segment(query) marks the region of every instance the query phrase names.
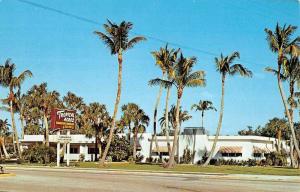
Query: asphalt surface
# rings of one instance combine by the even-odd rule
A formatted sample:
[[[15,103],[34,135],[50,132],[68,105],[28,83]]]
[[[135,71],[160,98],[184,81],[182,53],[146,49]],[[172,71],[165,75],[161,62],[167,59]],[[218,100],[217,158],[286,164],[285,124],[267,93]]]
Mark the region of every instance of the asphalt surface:
[[[13,191],[20,192],[18,191],[46,192],[51,191],[58,192],[62,191],[66,192],[89,191],[94,191],[139,192],[162,191],[166,192],[170,191],[193,192],[269,192],[300,192],[300,177],[268,176],[227,175],[201,174],[189,174],[151,173],[128,172],[120,171],[79,170],[69,169],[24,169],[10,168],[7,171],[16,175],[11,176],[0,177],[0,192]]]

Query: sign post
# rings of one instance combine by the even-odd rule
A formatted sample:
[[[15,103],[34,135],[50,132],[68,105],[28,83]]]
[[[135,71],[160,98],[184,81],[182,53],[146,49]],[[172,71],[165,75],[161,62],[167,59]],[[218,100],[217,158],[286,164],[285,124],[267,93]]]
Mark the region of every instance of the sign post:
[[[70,129],[75,129],[75,116],[76,112],[75,110],[59,109],[53,109],[51,112],[51,129],[56,130],[57,130],[57,167],[61,166],[60,165],[60,143],[67,143],[67,166],[69,166],[70,162],[70,144],[71,140]],[[60,135],[60,130],[64,130],[62,129],[67,129],[67,135]]]
[[[60,142],[58,139],[57,143],[57,167],[60,167]],[[57,134],[57,138],[59,138],[60,134],[60,132],[58,129]]]
[[[69,166],[70,162],[70,140],[67,144],[67,166]],[[68,128],[67,132],[67,136],[70,136],[70,131]]]

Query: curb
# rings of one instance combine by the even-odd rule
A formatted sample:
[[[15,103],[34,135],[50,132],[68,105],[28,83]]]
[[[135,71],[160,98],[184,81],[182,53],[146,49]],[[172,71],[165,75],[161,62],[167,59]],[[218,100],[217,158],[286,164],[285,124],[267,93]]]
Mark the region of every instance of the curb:
[[[0,174],[0,178],[8,177],[15,176],[16,176],[16,174],[10,173],[3,173],[5,174]]]

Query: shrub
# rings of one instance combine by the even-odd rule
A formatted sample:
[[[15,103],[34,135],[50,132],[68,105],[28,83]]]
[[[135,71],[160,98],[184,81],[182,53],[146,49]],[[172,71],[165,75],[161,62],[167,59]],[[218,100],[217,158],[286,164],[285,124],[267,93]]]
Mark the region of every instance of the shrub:
[[[4,164],[5,162],[5,158],[0,158],[0,164]]]
[[[79,157],[79,161],[83,162],[85,159],[85,155],[84,154],[80,154]]]
[[[42,144],[38,144],[31,146],[27,149],[24,150],[22,154],[24,159],[32,163],[42,163],[44,164],[57,161],[56,160],[56,150],[52,147],[47,147],[46,145]]]
[[[146,163],[152,163],[153,161],[153,157],[147,157],[146,159]]]
[[[139,153],[138,153],[136,158],[136,162],[139,163],[144,159],[144,156]]]
[[[129,141],[124,137],[125,136],[120,137],[117,135],[115,135],[112,140],[108,154],[108,156],[110,156],[112,161],[119,162],[124,160],[128,160],[129,156],[133,155],[132,154],[132,148]],[[106,144],[106,142],[104,142],[102,146],[104,151]]]
[[[265,154],[266,158],[266,163],[267,165],[276,166],[286,166],[287,164],[287,154],[283,153],[276,152],[272,152],[268,154]]]
[[[189,164],[192,162],[193,155],[190,149],[189,150],[187,146],[184,150],[183,156],[180,158],[180,163]]]

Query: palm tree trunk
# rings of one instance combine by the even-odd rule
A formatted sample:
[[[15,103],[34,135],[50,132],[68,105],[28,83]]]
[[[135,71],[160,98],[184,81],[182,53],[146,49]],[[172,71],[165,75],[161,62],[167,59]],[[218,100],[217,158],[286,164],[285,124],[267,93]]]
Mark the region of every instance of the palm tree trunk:
[[[278,151],[281,155],[281,136],[282,132],[281,134],[281,129],[280,127],[277,134],[278,146]]]
[[[204,121],[203,123],[204,119],[204,111],[202,111],[201,114],[201,120],[202,128],[204,128]]]
[[[292,136],[290,136],[290,153],[291,167],[294,168],[296,167],[294,156],[294,146]]]
[[[96,163],[97,159],[98,147],[98,136],[96,132],[95,137],[95,145],[94,156],[95,156],[94,160]]]
[[[294,150],[294,145],[292,135],[290,135],[290,154],[291,166],[292,168],[295,167]],[[294,101],[294,82],[292,81],[290,81],[289,86],[290,93],[290,97],[292,102]],[[294,108],[293,104],[291,105],[290,106],[290,114],[292,123],[294,124],[294,114],[293,112]]]
[[[46,112],[44,112],[43,116],[45,127],[45,142],[47,147],[49,147],[49,131],[48,122],[46,114]]]
[[[131,143],[131,124],[130,126],[131,122],[130,121],[128,127],[129,131],[128,138],[129,143]]]
[[[171,168],[175,166],[175,154],[178,142],[178,136],[180,123],[179,125],[179,116],[180,104],[183,91],[184,90],[178,89],[177,97],[176,112],[176,124],[174,132],[174,136],[173,143],[172,151],[170,156],[169,161],[166,167],[169,168]]]
[[[210,161],[212,158],[213,157],[216,146],[221,129],[223,116],[224,106],[224,102],[225,86],[225,74],[222,74],[222,86],[221,101],[221,105],[219,117],[218,126],[216,132],[216,133],[211,150],[207,160],[206,161],[203,165],[203,166],[207,166],[210,162]]]
[[[136,157],[137,145],[137,129],[138,129],[136,125],[136,129],[134,133],[134,137],[133,150],[133,157],[134,163],[136,161]]]
[[[195,149],[196,141],[196,132],[194,128],[193,132],[194,136],[193,141],[193,149],[192,154],[193,160],[192,158],[192,163],[194,163],[196,153]]]
[[[121,92],[122,74],[122,50],[120,50],[118,54],[118,83],[117,94],[115,102],[113,115],[112,120],[112,124],[110,129],[109,136],[107,143],[107,144],[104,151],[101,159],[99,163],[100,166],[103,166],[109,149],[110,147],[111,142],[113,137],[115,127],[115,123],[118,110],[118,108],[120,100]]]
[[[10,102],[10,110],[11,116],[12,126],[14,137],[15,142],[16,140],[17,151],[19,158],[23,158],[22,157],[20,146],[18,135],[18,133],[16,127],[14,116],[13,106],[12,99]]]
[[[294,146],[298,156],[298,159],[300,159],[300,155],[299,144],[296,138],[294,127],[291,117],[288,107],[288,105],[284,91],[282,87],[281,76],[280,78],[281,67],[280,58],[278,58],[278,72],[277,76],[278,86],[280,93],[281,97],[285,110],[287,116],[293,139]]]
[[[23,115],[20,115],[20,119],[21,127],[22,131],[21,129],[21,138],[24,139],[25,131],[24,123],[24,119]]]
[[[1,147],[0,148],[0,158],[1,160],[3,155]]]
[[[169,134],[169,114],[168,105],[170,94],[170,86],[169,88],[168,86],[167,91],[165,106],[165,124],[166,136],[168,151],[170,157],[171,151],[170,139]]]
[[[5,158],[9,158],[9,156],[5,147],[5,138],[3,138],[3,142],[2,140],[1,145],[3,150],[4,156]]]
[[[15,144],[15,137],[13,132],[12,134],[12,142],[14,154],[17,154],[17,152]]]
[[[157,139],[157,114],[158,108],[160,101],[162,93],[162,89],[163,89],[162,85],[160,85],[159,92],[158,92],[155,104],[154,112],[153,123],[153,134],[151,139],[150,148],[150,152],[149,156],[151,159],[152,155],[152,144],[154,139],[155,142],[156,150],[157,150],[159,157],[161,157]],[[162,78],[164,79],[164,75],[165,77],[164,73]]]

